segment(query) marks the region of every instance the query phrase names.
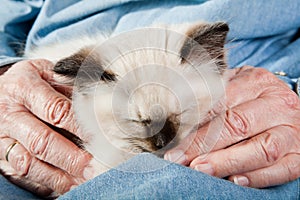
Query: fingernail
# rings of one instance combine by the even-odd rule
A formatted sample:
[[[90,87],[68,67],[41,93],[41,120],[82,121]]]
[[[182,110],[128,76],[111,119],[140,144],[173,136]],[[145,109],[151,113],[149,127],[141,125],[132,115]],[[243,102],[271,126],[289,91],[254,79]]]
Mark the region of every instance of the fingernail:
[[[174,162],[180,164],[185,164],[187,160],[185,155],[183,151],[179,150],[175,150],[170,152],[169,152],[166,154],[165,154],[164,158],[169,161]]]
[[[214,171],[212,167],[209,163],[202,163],[204,164],[200,164],[196,165],[194,169],[198,171],[200,171],[207,174],[212,175],[214,175]]]
[[[237,185],[244,186],[248,186],[249,185],[249,181],[247,177],[243,176],[236,176],[233,178],[233,182]]]

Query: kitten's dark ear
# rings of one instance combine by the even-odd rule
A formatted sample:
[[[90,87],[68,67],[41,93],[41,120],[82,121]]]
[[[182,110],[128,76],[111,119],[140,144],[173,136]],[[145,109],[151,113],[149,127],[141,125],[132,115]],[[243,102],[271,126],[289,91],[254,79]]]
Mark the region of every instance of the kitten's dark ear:
[[[229,28],[227,24],[222,22],[218,22],[213,24],[203,24],[197,25],[191,28],[187,33],[187,38],[181,50],[182,63],[188,61],[192,61],[197,58],[201,58],[203,51],[199,50],[199,47],[202,48],[209,54],[210,58],[215,60],[218,67],[222,72],[226,67],[224,47],[226,38]]]
[[[88,52],[85,50],[80,50],[80,51],[66,58],[61,59],[63,60],[58,61],[54,67],[54,72],[58,74],[66,76],[66,77],[71,79],[75,79],[80,68],[88,55]]]
[[[103,69],[100,59],[97,55],[93,55],[89,49],[83,49],[72,55],[57,62],[54,67],[54,71],[58,74],[62,75],[69,79],[73,85],[76,78],[77,82],[77,86],[81,87],[89,84],[101,81],[108,82],[116,80],[116,76],[111,71]]]

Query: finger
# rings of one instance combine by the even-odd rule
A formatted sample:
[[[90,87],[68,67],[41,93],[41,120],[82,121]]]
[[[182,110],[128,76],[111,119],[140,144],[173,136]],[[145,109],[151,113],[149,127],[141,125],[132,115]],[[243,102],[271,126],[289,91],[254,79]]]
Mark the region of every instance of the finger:
[[[249,172],[238,175],[236,175],[229,177],[229,180],[239,185],[257,188],[261,188],[278,185],[286,183],[294,180],[298,178],[300,174],[300,154],[298,153],[292,153],[287,155],[274,165],[264,168]]]
[[[76,184],[72,177],[63,171],[48,164],[41,161],[36,158],[31,156],[31,154],[20,144],[16,144],[11,150],[9,154],[9,162],[11,166],[15,169],[19,176],[24,176],[25,179],[32,180],[44,186],[46,186],[54,191],[61,193],[61,194],[67,192],[72,186]]]
[[[7,136],[12,138],[20,142],[29,152],[32,155],[43,161],[44,161],[64,170],[69,173],[77,177],[83,177],[84,175],[85,169],[91,159],[91,155],[77,147],[76,145],[48,127],[29,113],[25,112],[19,112],[11,114],[11,118],[6,121],[5,123],[11,127],[7,132]],[[24,123],[12,123],[16,121]]]
[[[35,115],[39,118],[57,127],[65,129],[75,134],[80,134],[79,129],[74,116],[74,113],[71,107],[71,101],[66,97],[60,93],[56,91],[53,87],[42,78],[43,77],[46,79],[50,79],[51,73],[46,71],[47,67],[41,67],[39,62],[33,61],[24,61],[18,63],[14,65],[14,70],[9,71],[8,75],[14,75],[20,79],[16,82],[20,84],[7,84],[3,86],[6,90],[9,93],[21,104],[23,105]],[[15,75],[16,73],[20,75]]]
[[[299,148],[300,140],[296,140],[295,136],[298,132],[296,130],[288,126],[278,126],[254,137],[249,140],[243,142],[232,146],[228,148],[209,153],[209,154],[200,156],[195,159],[191,162],[190,167],[203,172],[209,172],[209,174],[219,177],[224,177],[235,174],[239,174],[270,166],[276,163],[287,154],[295,149]]]

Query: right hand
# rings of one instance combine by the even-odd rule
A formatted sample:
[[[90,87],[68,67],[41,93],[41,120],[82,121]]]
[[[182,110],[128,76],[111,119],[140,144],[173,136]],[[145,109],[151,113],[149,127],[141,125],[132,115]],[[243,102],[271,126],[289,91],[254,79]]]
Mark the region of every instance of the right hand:
[[[46,122],[52,125],[66,130],[80,137],[80,132],[74,118],[74,114],[71,108],[71,100],[54,89],[48,82],[53,80],[54,72],[52,72],[53,64],[45,60],[33,60],[31,61],[21,61],[11,66],[9,70],[0,76],[0,164],[0,168],[4,171],[11,177],[21,177],[21,180],[13,181],[22,187],[42,196],[46,196],[54,192],[61,194],[67,192],[70,188],[90,179],[91,170],[88,165],[92,156],[78,147],[45,124]],[[7,148],[16,141],[20,142],[13,147],[8,156],[8,163],[5,159]],[[11,167],[9,175],[7,166]]]
[[[232,69],[228,71],[231,75],[228,83],[226,87],[226,98],[218,104],[212,112],[213,116],[211,121],[203,126],[186,138],[178,146],[166,153],[165,158],[171,161],[177,161],[177,163],[188,165],[192,168],[217,177],[222,178],[226,177],[231,181],[239,185],[256,188],[263,188],[283,184],[296,179],[300,177],[300,101],[298,96],[282,81],[265,69],[245,66],[241,68]],[[178,159],[178,155],[181,155],[181,159]]]

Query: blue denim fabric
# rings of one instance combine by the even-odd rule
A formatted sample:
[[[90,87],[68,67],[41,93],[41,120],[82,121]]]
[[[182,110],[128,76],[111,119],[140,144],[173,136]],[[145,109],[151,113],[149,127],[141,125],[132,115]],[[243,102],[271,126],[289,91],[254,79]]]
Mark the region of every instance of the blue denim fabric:
[[[59,200],[73,200],[80,199],[84,200],[105,199],[192,199],[243,199],[247,200],[260,199],[269,200],[267,199],[285,200],[300,199],[300,178],[294,181],[283,185],[262,189],[256,189],[238,186],[226,180],[216,178],[176,164],[168,162],[150,154],[140,154],[121,165],[83,184],[60,197]],[[13,185],[0,176],[0,199],[10,200],[41,199]]]
[[[201,0],[190,1],[158,0],[106,0],[98,1],[86,0],[82,1],[74,0],[57,1],[53,0],[30,0],[18,1],[0,0],[0,66],[15,62],[21,59],[16,52],[14,47],[16,43],[22,43],[27,39],[26,50],[35,46],[44,45],[55,41],[57,42],[86,33],[94,33],[100,31],[113,35],[136,28],[150,25],[154,23],[175,23],[190,22],[202,20],[211,21],[227,21],[230,27],[228,38],[228,60],[230,67],[237,67],[247,64],[266,68],[273,72],[278,71],[283,71],[287,73],[288,77],[282,77],[291,87],[295,87],[295,81],[300,75],[300,38],[295,38],[297,30],[300,26],[300,0],[277,0],[253,0],[249,1],[239,0],[213,0],[209,1]],[[114,169],[81,186],[60,198],[63,199],[97,199],[97,197],[110,198],[183,198],[230,199],[234,198],[239,199],[261,198],[270,199],[299,199],[299,180],[280,186],[261,190],[238,187],[227,181],[211,177],[174,164],[169,164],[165,167],[150,173],[127,173]],[[19,189],[7,182],[0,175],[0,199],[20,199],[25,198],[30,199],[34,198],[31,194]],[[167,162],[146,154],[134,158],[120,167],[130,168],[134,167],[138,170],[145,165],[154,163],[163,165]]]
[[[224,179],[219,179],[173,163],[170,163],[151,154],[141,154],[112,170],[72,190],[59,198],[59,200],[65,200],[82,199],[86,200],[93,199],[226,199],[230,200],[237,199],[251,200],[256,199],[299,199],[299,180],[294,181],[284,185],[263,189],[255,189],[238,186]]]
[[[16,47],[24,46],[27,38],[28,33],[32,25],[33,21],[39,12],[41,5],[42,7],[43,1],[41,0],[34,0],[30,1],[30,0],[24,2],[16,1],[0,0],[0,61],[0,66],[2,66],[22,60],[17,54],[21,52],[17,52]]]
[[[7,180],[7,179],[0,175],[0,200],[35,200],[42,199],[32,194],[27,191],[22,189],[15,185],[14,185]]]

